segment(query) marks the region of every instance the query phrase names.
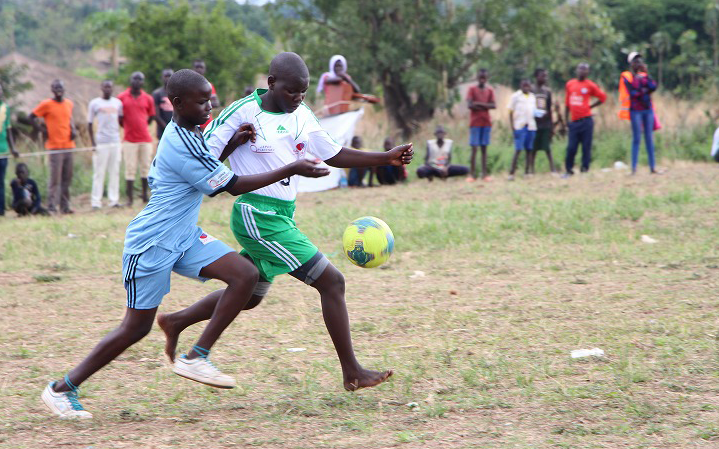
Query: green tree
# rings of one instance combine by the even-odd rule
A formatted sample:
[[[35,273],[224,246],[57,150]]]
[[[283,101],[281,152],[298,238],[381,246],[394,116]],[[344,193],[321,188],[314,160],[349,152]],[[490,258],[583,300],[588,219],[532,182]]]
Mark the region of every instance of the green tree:
[[[713,68],[716,69],[719,64],[719,0],[711,0],[706,6],[704,28],[711,38],[713,59]]]
[[[32,83],[20,81],[22,77],[27,70],[27,67],[23,65],[22,66],[12,63],[0,67],[0,85],[2,86],[4,95],[7,102],[12,105],[15,97],[21,93],[32,88]]]
[[[328,1],[283,0],[273,6],[275,32],[285,49],[298,52],[305,58],[315,79],[319,73],[325,72],[331,55],[338,53],[347,56],[349,70],[365,91],[372,91],[383,95],[388,115],[405,137],[417,129],[421,122],[431,118],[437,106],[450,98],[449,92],[458,84],[472,64],[478,60],[481,50],[478,45],[464,47],[467,29],[473,18],[468,9],[449,0],[399,0],[391,2],[380,0],[369,0],[362,2],[348,0]]]
[[[121,39],[125,32],[130,20],[127,10],[121,9],[96,12],[89,16],[83,24],[84,32],[89,42],[96,48],[107,48],[111,53],[111,65],[113,69],[113,74],[117,76],[119,69],[119,52]]]
[[[129,60],[121,73],[125,77],[135,70],[144,72],[150,85],[159,85],[162,68],[169,67],[176,69],[191,67],[192,59],[201,58],[206,61],[208,78],[216,86],[221,98],[231,98],[243,89],[245,85],[253,83],[256,74],[267,69],[269,51],[267,41],[248,31],[240,24],[235,24],[225,16],[225,3],[219,0],[211,11],[201,7],[193,10],[187,2],[171,2],[167,4],[140,3],[127,27],[126,38],[122,45],[123,53]]]
[[[658,80],[659,86],[663,86],[664,58],[666,54],[670,51],[672,44],[671,36],[666,31],[657,31],[651,35],[650,42],[652,52],[658,59]]]

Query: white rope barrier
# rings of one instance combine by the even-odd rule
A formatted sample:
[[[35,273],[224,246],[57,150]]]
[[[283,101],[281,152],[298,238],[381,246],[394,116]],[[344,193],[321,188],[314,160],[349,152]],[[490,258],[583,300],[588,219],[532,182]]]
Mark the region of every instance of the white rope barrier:
[[[19,153],[18,158],[30,157],[39,156],[44,156],[53,154],[70,153],[83,152],[94,151],[96,147],[83,147],[79,148],[72,149],[52,150],[46,150],[38,152],[24,153]],[[9,152],[8,154],[0,155],[0,159],[13,157]]]

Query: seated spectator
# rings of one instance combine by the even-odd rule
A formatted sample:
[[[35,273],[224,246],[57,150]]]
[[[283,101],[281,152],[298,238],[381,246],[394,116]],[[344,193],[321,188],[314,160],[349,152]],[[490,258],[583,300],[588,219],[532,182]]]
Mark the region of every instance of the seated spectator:
[[[369,168],[349,168],[348,185],[351,187],[365,187],[364,180],[366,172],[369,172],[369,179],[368,186],[373,188],[373,179],[375,174],[375,170],[374,166]],[[356,136],[352,137],[351,148],[362,151],[370,151],[363,148],[363,143],[360,136]]]
[[[418,168],[417,172],[418,178],[426,178],[431,182],[435,176],[443,179],[454,176],[463,176],[469,174],[469,167],[458,165],[451,165],[451,154],[453,142],[451,139],[445,139],[446,132],[442,126],[437,126],[435,133],[436,139],[431,139],[427,141],[427,151],[425,159],[425,165]]]
[[[16,179],[12,180],[11,185],[13,196],[12,208],[21,216],[32,214],[48,215],[47,211],[41,207],[41,198],[39,190],[35,181],[29,178],[29,170],[26,164],[20,162],[16,167]]]
[[[405,181],[407,177],[404,166],[382,166],[376,167],[375,171],[379,184],[384,185],[393,185],[401,181]],[[384,151],[390,151],[394,146],[394,142],[391,137],[387,137],[384,141],[383,148],[384,146]]]

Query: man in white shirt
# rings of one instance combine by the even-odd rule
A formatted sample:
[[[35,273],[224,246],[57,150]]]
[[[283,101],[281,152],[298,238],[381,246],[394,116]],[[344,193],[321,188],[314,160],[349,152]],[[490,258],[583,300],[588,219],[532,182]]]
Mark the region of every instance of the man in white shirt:
[[[451,154],[453,142],[451,139],[445,139],[446,132],[441,125],[436,128],[435,133],[436,139],[431,139],[427,141],[427,152],[425,160],[425,164],[417,169],[417,174],[419,178],[426,178],[431,182],[435,176],[443,179],[454,176],[463,176],[469,174],[469,168],[465,166],[451,164]]]
[[[719,162],[719,128],[717,128],[714,134],[713,139],[711,154],[712,158],[717,162]]]
[[[93,159],[93,179],[91,195],[91,205],[94,211],[102,208],[102,200],[106,171],[108,174],[108,190],[107,194],[110,207],[119,207],[119,172],[121,157],[121,148],[119,128],[119,119],[123,114],[122,101],[112,96],[113,84],[112,80],[106,80],[101,83],[102,96],[92,99],[88,106],[88,128],[92,144],[94,148]],[[93,123],[97,119],[97,127],[94,133]]]
[[[515,153],[512,162],[508,180],[513,180],[517,165],[519,156],[522,151],[526,152],[526,163],[525,174],[529,174],[533,155],[533,148],[537,127],[535,118],[536,100],[535,96],[531,91],[531,83],[529,79],[523,79],[520,84],[520,89],[511,95],[508,106],[510,126],[513,131],[515,149]]]

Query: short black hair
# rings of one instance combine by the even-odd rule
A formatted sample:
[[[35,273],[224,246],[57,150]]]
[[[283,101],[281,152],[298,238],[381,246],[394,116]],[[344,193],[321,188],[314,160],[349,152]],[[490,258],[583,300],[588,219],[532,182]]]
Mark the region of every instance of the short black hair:
[[[309,71],[305,62],[298,54],[291,52],[282,52],[275,56],[270,63],[269,74],[277,78],[283,78],[295,76],[302,78],[309,78]]]
[[[199,63],[203,63],[203,64],[205,63],[204,59],[198,58],[197,58],[193,60],[193,66]]]
[[[539,67],[535,69],[534,72],[533,76],[535,77],[539,75],[539,73],[548,71],[545,68]]]
[[[182,69],[173,73],[173,74],[168,81],[166,91],[171,102],[173,98],[182,97],[192,90],[197,89],[209,83],[206,78],[193,70],[187,69]]]
[[[481,74],[485,73],[485,74],[489,73],[488,69],[486,68],[480,68],[477,73],[478,75]]]
[[[21,162],[16,165],[15,171],[16,175],[21,168],[25,168],[29,175],[29,169],[27,165],[27,164]]]

